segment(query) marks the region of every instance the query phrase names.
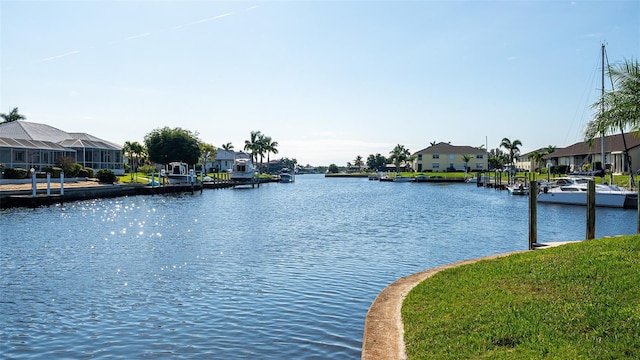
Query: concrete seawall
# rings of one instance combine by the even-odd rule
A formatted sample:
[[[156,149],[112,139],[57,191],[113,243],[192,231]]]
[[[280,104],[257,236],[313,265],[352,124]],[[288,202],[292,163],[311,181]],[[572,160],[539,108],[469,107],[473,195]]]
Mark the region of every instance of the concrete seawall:
[[[36,192],[36,196],[34,198],[32,189],[8,190],[0,190],[0,208],[23,207],[34,207],[71,201],[139,195],[148,195],[169,193],[184,192],[192,193],[202,191],[203,187],[200,183],[193,184],[162,186],[151,186],[140,184],[103,184],[96,183],[88,185],[64,187],[64,195],[60,195],[60,189],[59,184],[47,194],[47,190],[39,187]]]

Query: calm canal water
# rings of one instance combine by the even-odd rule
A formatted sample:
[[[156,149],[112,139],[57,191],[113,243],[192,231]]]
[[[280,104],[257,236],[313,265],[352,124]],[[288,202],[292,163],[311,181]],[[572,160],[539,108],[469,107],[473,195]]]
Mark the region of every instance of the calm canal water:
[[[400,277],[451,262],[527,248],[527,199],[466,184],[383,183],[359,179],[326,179],[320,175],[302,175],[292,184],[265,184],[258,189],[238,190],[205,190],[202,195],[142,196],[68,203],[63,206],[0,210],[0,358],[140,358],[283,359],[359,359],[365,315],[372,301],[383,288]],[[539,241],[581,240],[585,233],[585,207],[538,204]],[[598,208],[596,236],[635,233],[636,211]]]

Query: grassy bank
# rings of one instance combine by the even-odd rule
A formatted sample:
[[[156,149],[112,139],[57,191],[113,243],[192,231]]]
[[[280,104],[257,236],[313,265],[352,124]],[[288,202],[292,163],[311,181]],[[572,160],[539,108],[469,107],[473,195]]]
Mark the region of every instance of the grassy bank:
[[[539,251],[528,252],[442,271],[418,285],[407,295],[402,308],[406,348],[409,359],[478,358],[504,359],[519,358],[558,358],[581,359],[606,358],[640,358],[640,242],[640,235],[581,242]]]

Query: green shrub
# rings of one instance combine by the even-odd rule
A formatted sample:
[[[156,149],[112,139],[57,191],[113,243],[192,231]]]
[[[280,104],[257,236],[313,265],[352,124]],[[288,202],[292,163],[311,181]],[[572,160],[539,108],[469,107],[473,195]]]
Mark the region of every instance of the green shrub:
[[[62,168],[58,167],[45,167],[47,168],[43,168],[43,171],[51,174],[51,178],[59,178],[62,171]]]
[[[83,168],[81,164],[76,163],[74,164],[73,164],[69,170],[70,171],[65,172],[65,175],[71,177],[77,177],[79,173],[82,169]]]
[[[102,169],[97,172],[97,178],[100,182],[105,183],[113,183],[117,181],[117,178],[115,174],[111,170],[107,169]]]
[[[9,179],[22,179],[27,178],[27,174],[28,174],[27,170],[22,168],[8,168],[4,169],[4,178]]]
[[[84,170],[88,173],[87,177],[90,178],[95,178],[95,173],[94,169],[89,167],[85,167]]]
[[[85,177],[90,178],[88,177],[93,177],[93,169],[89,168],[83,168],[79,170],[77,174],[78,177]]]

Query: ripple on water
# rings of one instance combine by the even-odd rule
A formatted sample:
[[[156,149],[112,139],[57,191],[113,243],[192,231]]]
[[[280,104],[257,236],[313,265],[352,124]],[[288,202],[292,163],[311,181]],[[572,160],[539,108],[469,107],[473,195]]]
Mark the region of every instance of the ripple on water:
[[[3,233],[0,243],[0,338],[2,355],[11,358],[81,358],[104,357],[141,358],[316,358],[347,359],[359,357],[365,314],[376,295],[393,280],[425,269],[465,259],[527,248],[527,201],[504,193],[465,185],[403,184],[383,183],[359,179],[333,179],[304,175],[292,184],[270,184],[246,191],[219,190],[190,195],[130,197],[81,202],[35,209],[0,210]],[[584,237],[584,208],[539,206],[539,238],[551,240],[574,240]],[[597,235],[635,232],[633,212],[598,210]]]

